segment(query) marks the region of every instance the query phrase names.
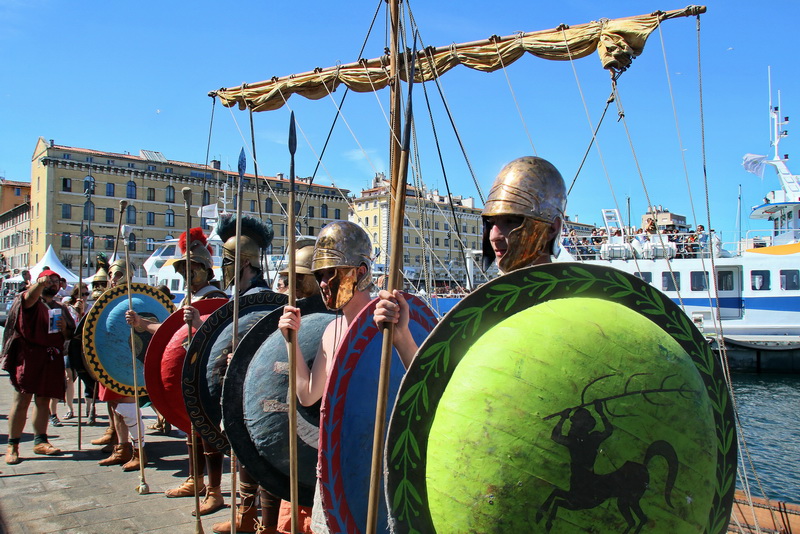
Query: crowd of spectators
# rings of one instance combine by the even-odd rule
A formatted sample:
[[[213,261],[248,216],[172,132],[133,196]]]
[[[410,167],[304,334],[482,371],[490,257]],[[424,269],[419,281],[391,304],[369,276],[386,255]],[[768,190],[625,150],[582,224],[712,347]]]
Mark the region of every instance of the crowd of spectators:
[[[562,246],[574,257],[579,260],[601,259],[602,246],[606,244],[619,245],[629,245],[636,257],[644,257],[643,251],[648,247],[648,243],[663,243],[675,250],[674,256],[678,258],[691,258],[700,257],[709,252],[709,242],[714,231],[707,232],[703,225],[698,225],[695,231],[688,229],[682,232],[673,226],[658,231],[653,220],[649,218],[644,228],[631,228],[629,233],[623,233],[623,229],[617,229],[612,233],[608,233],[605,228],[594,228],[589,236],[578,236],[575,229],[564,230],[562,237]]]

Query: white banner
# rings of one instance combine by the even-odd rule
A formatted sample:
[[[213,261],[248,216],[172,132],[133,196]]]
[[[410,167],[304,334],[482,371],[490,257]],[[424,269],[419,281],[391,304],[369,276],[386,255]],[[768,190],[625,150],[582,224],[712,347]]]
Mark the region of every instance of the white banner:
[[[751,154],[746,154],[743,159],[743,163],[742,164],[746,171],[756,175],[763,180],[766,156]]]
[[[198,217],[210,219],[219,219],[218,207],[216,203],[211,205],[205,205],[198,208],[197,215]]]

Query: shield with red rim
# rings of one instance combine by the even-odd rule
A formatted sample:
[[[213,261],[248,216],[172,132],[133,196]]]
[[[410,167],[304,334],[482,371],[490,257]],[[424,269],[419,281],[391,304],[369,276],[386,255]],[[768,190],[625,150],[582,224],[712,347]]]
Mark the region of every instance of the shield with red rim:
[[[145,358],[145,379],[150,399],[154,407],[170,423],[186,433],[190,433],[191,423],[185,406],[181,381],[188,337],[187,326],[184,321],[183,309],[179,309],[168,317],[157,330],[148,346]],[[201,320],[205,321],[210,314],[228,302],[228,299],[216,298],[196,301],[192,305],[200,314]]]

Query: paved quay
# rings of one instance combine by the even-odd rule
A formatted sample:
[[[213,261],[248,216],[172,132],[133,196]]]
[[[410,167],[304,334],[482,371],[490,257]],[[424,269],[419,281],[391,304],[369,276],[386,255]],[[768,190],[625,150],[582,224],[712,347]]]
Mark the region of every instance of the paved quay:
[[[155,434],[147,429],[146,445],[149,462],[144,472],[150,494],[140,496],[135,489],[139,486],[139,472],[123,472],[121,466],[101,467],[96,463],[107,455],[89,443],[104,433],[108,421],[105,405],[99,405],[97,426],[84,426],[82,430],[82,449],[78,449],[77,415],[59,428],[49,426],[48,435],[52,444],[65,452],[62,456],[51,457],[34,455],[31,421],[32,405],[20,445],[21,464],[7,465],[0,459],[0,533],[19,534],[71,533],[78,534],[133,533],[191,533],[195,532],[194,502],[192,498],[167,499],[162,492],[179,484],[188,476],[187,453],[184,434],[174,428],[169,436]],[[0,452],[4,455],[7,447],[8,417],[13,391],[6,372],[0,372]],[[212,524],[230,518],[231,510],[227,507],[203,518],[203,531],[210,534]],[[227,505],[231,504],[229,464],[226,457],[222,488]],[[143,411],[145,426],[155,422],[155,413],[146,407]],[[59,405],[59,414],[62,418],[67,407]]]

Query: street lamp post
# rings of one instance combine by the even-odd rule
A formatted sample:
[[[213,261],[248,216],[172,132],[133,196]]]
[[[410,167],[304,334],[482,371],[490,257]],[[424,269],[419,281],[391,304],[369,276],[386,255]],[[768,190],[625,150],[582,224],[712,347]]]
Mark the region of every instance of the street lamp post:
[[[95,181],[90,172],[84,180],[84,193],[86,197],[86,200],[84,212],[87,220],[87,230],[86,234],[90,237],[87,241],[87,278],[90,270],[88,268],[91,263],[91,247],[93,239],[92,240],[91,221],[94,214],[94,210],[90,209],[91,203],[91,198],[95,190]],[[83,265],[81,265],[79,269],[79,284],[83,281],[82,271]],[[86,236],[81,236],[82,241]]]

